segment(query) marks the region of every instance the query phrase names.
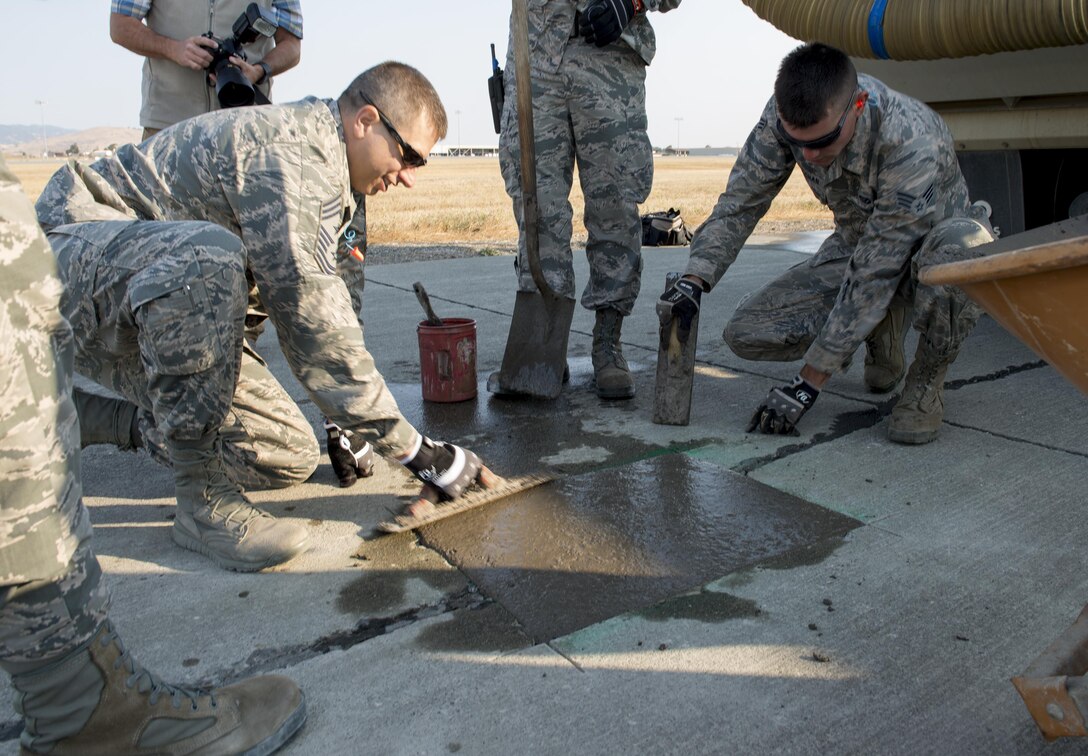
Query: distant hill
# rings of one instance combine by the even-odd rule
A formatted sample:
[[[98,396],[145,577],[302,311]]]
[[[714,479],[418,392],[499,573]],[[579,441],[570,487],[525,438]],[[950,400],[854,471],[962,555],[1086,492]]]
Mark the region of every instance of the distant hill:
[[[36,140],[40,143],[43,129],[42,125],[26,125],[16,124],[10,125],[0,124],[0,146],[6,148],[15,145]],[[73,130],[45,124],[44,130],[47,138],[73,132]]]
[[[111,146],[140,141],[142,130],[138,128],[108,127],[96,127],[79,131],[63,130],[57,134],[50,136],[47,128],[46,148],[51,153],[63,154],[72,144],[76,144],[81,152],[90,152]],[[0,142],[5,153],[14,154],[40,155],[42,151],[40,128],[37,134],[31,134],[29,139],[8,146],[1,138]]]

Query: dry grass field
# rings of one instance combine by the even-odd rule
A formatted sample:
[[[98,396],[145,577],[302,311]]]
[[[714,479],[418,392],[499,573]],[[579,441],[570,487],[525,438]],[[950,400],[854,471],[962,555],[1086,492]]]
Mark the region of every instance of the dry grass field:
[[[21,183],[24,189],[32,201],[36,200],[50,177],[63,163],[63,159],[22,159],[4,156],[6,163]]]
[[[412,190],[394,189],[368,202],[368,233],[371,244],[428,244],[461,243],[480,245],[513,242],[517,236],[512,211],[495,158],[437,158],[418,173],[416,185]],[[692,229],[706,218],[725,187],[733,157],[657,157],[655,163],[655,186],[641,213],[678,208]],[[800,174],[796,172],[777,199],[757,231],[774,232],[831,228],[831,214],[813,198]],[[7,161],[33,200],[37,196],[62,160]],[[585,240],[585,231],[581,221],[583,198],[576,179],[573,195],[575,239]]]

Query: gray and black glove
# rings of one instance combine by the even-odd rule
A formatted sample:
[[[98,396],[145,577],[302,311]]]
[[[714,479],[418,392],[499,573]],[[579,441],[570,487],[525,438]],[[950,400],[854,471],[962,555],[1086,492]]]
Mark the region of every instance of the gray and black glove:
[[[328,435],[327,447],[330,461],[342,487],[349,487],[355,484],[360,477],[368,477],[373,474],[374,457],[371,445],[356,434],[343,429],[326,418],[324,425]]]
[[[698,283],[681,278],[664,292],[658,302],[656,307],[661,325],[666,325],[672,319],[678,319],[677,338],[682,342],[686,342],[689,336],[692,322],[694,318],[699,312],[702,289]]]
[[[798,375],[789,385],[772,389],[764,401],[756,410],[747,429],[748,433],[756,429],[765,434],[786,435],[799,435],[796,429],[797,423],[814,403],[819,394],[818,390]]]
[[[604,47],[619,39],[623,31],[635,16],[645,8],[642,0],[592,0],[580,16],[578,34],[598,47]]]
[[[421,435],[419,448],[406,460],[401,463],[425,484],[419,497],[433,503],[452,500],[460,496],[468,486],[477,481],[481,476],[488,474],[479,457],[471,451],[448,443],[434,441]]]

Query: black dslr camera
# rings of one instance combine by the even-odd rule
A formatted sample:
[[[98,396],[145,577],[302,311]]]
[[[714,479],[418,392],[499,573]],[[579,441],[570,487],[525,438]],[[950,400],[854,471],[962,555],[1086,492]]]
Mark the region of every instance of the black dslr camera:
[[[231,55],[247,60],[243,46],[256,41],[259,36],[272,37],[278,29],[276,21],[255,3],[250,3],[232,26],[233,37],[225,40],[218,38],[210,31],[203,35],[217,43],[217,47],[210,51],[213,59],[206,69],[211,87],[210,74],[215,74],[216,95],[222,108],[253,105],[259,98],[262,104],[267,104],[267,99],[255,89],[239,67],[229,62]]]

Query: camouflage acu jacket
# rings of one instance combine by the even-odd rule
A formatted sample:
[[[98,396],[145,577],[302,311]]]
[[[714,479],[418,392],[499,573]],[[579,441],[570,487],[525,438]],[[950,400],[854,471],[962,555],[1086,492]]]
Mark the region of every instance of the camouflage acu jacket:
[[[350,255],[351,245],[337,243],[357,208],[351,189],[340,115],[335,101],[308,98],[295,103],[219,111],[184,121],[139,145],[125,145],[113,156],[88,165],[71,160],[50,182],[36,204],[39,222],[47,230],[62,224],[106,219],[153,220],[198,220],[214,222],[240,237],[248,253],[247,271],[259,293],[259,301],[273,321],[289,364],[323,413],[342,426],[354,429],[362,418],[374,418],[377,403],[399,418],[395,405],[373,368],[351,300],[352,277],[347,268],[362,264]],[[359,217],[351,227],[363,225]]]
[[[549,73],[557,73],[565,48],[574,31],[576,11],[584,11],[590,0],[528,0],[528,14],[531,68]],[[621,40],[637,53],[648,66],[656,53],[656,38],[645,12],[635,17],[621,35]],[[643,0],[647,10],[666,12],[678,7],[682,0]],[[513,76],[513,35],[511,31],[508,47],[508,69]]]
[[[860,75],[859,86],[870,94],[851,141],[831,166],[824,168],[803,162],[800,150],[782,140],[775,129],[776,111],[773,96],[742,149],[730,175],[727,188],[693,238],[687,273],[698,276],[713,286],[721,278],[798,164],[815,197],[833,211],[836,234],[819,251],[812,264],[849,255],[851,260],[841,293],[819,336],[805,355],[805,362],[825,372],[836,372],[881,320],[920,243],[936,223],[948,217],[967,215],[969,204],[967,188],[956,158],[952,137],[941,118],[923,103],[897,92],[870,76]]]

